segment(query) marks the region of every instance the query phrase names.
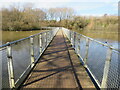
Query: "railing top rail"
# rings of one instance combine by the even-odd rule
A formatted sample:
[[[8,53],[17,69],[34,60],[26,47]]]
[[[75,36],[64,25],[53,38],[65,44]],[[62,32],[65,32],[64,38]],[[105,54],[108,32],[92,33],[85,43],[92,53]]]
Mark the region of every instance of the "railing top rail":
[[[20,39],[15,41],[10,42],[0,46],[0,48],[6,47],[6,46],[17,43],[18,42],[25,40],[38,35],[44,33],[49,32],[47,31],[39,33],[38,33],[25,38]]]
[[[111,48],[112,50],[118,51],[120,53],[120,50],[116,48],[115,48],[113,46],[101,42],[99,41],[89,37],[88,37],[77,32],[75,32],[76,33],[86,38],[88,38],[89,40],[94,41],[102,45]],[[68,29],[67,30],[72,31]],[[66,28],[64,28],[65,30]],[[74,32],[74,31],[73,32]]]
[[[10,42],[0,46],[0,48],[3,48],[9,45],[14,44],[21,41],[25,40],[38,35],[41,34],[48,32],[49,31],[45,31],[45,32],[38,33],[25,38],[20,39],[15,41]],[[46,28],[50,28],[54,30],[54,29],[58,27],[48,27]]]
[[[120,50],[116,48],[113,47],[113,46],[106,44],[94,39],[81,34],[82,36],[89,39],[89,40],[94,41],[102,45],[110,48],[119,52],[120,52]]]

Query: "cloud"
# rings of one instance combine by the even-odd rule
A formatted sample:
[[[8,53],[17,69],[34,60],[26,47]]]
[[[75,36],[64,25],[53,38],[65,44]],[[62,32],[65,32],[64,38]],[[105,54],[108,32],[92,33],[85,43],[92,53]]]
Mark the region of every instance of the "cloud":
[[[119,0],[1,0],[0,2],[107,2],[105,3],[114,2],[119,2]]]
[[[11,5],[23,5],[27,3],[33,3],[35,8],[44,8],[49,9],[47,8],[62,7],[69,7],[73,8],[76,12],[77,14],[86,15],[95,15],[93,16],[97,15],[100,16],[98,15],[103,15],[105,13],[110,13],[108,12],[112,13],[110,12],[114,13],[115,11],[110,11],[112,12],[108,11],[111,10],[109,9],[114,10],[112,9],[116,10],[118,9],[117,4],[118,4],[118,0],[90,0],[92,1],[88,0],[73,0],[75,1],[71,0],[1,0],[0,3],[0,8],[3,7],[7,7]],[[96,12],[93,12],[94,11],[96,10],[96,11],[100,11],[101,12],[97,12],[100,14],[96,14]],[[92,13],[90,12],[92,11]]]

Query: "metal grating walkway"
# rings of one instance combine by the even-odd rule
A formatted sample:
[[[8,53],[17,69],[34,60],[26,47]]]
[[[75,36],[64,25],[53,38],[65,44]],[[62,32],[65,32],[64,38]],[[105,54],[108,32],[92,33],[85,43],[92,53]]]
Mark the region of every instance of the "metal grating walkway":
[[[86,88],[95,88],[95,87],[92,82],[84,68],[81,64],[77,56],[74,52],[74,50],[71,46],[70,42],[67,39],[62,31],[63,30],[59,30],[53,40],[48,47],[38,62],[33,70],[24,83],[21,88],[79,88],[77,89]]]

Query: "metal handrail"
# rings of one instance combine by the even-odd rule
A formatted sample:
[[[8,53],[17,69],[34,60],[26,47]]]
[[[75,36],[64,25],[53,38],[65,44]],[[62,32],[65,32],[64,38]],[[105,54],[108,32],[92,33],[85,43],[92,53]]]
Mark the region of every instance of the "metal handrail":
[[[120,52],[120,50],[116,48],[113,47],[113,46],[106,44],[94,39],[81,34],[83,37],[87,38],[92,41],[94,41],[102,45],[110,48],[119,52]],[[76,33],[77,33],[77,32],[76,31]]]
[[[120,50],[116,48],[115,48],[113,46],[103,43],[99,41],[89,37],[91,37],[86,36],[79,33],[78,32],[75,32],[76,33],[82,36],[89,39],[89,40],[94,41],[102,45],[110,48],[117,51],[120,52]],[[62,29],[64,29],[64,30],[68,30],[68,29],[62,27]],[[70,30],[71,31],[71,30]],[[74,31],[73,31],[74,32]]]
[[[43,32],[29,36],[29,37],[24,38],[14,41],[1,45],[0,48],[6,47],[6,46],[17,43],[21,41],[25,40],[38,35],[48,32],[49,31],[44,31],[46,32]]]
[[[86,36],[70,30],[62,27],[62,29],[65,33],[67,37],[70,41],[72,45],[75,50],[76,54],[78,54],[78,55],[82,61],[84,66],[89,72],[94,80],[100,89],[101,88],[107,88],[107,82],[109,70],[111,61],[112,53],[114,52],[118,52],[116,53],[120,55],[120,50],[113,47],[107,44],[101,43],[103,42],[98,41]],[[92,71],[90,69],[88,65],[87,64],[89,49],[89,42],[90,40],[95,42],[103,46],[109,47],[108,48],[108,49],[106,53],[107,56],[106,56],[103,72],[102,82],[100,85],[100,83],[96,78]],[[76,34],[81,36],[80,37],[80,38],[83,37],[85,38],[86,46],[85,47],[86,49],[84,55],[85,55],[84,59],[80,54],[81,53],[77,53],[80,52],[80,49],[78,49],[78,45],[76,46],[75,44],[77,35],[76,37]],[[78,44],[80,44],[80,39],[77,40]]]
[[[28,71],[30,67],[30,71],[34,66],[35,64],[39,59],[40,57],[46,49],[48,45],[49,45],[53,38],[56,34],[59,29],[58,27],[56,28],[55,28],[52,30],[36,34],[30,36],[25,38],[21,39],[11,42],[9,42],[1,46],[0,47],[0,51],[6,49],[7,51],[7,57],[6,55],[7,59],[7,64],[8,62],[7,66],[8,64],[7,68],[8,67],[9,80],[9,84],[11,89],[15,88],[19,87],[19,85],[16,87],[16,86],[21,79],[24,75],[27,71],[28,73]],[[30,39],[30,50],[31,58],[31,62],[27,67],[17,79],[16,82],[14,79],[15,75],[14,77],[14,72],[13,65],[14,67],[13,63],[12,48],[11,49],[12,45],[13,45],[17,43],[20,44],[18,43],[25,40],[29,39]],[[36,59],[35,60],[34,53],[34,47],[33,49],[34,45],[34,40],[32,39],[37,36],[39,40],[38,42],[39,44],[39,48],[38,53],[39,51],[39,57],[38,55]],[[45,43],[46,45],[44,46],[46,47],[42,46],[42,39],[41,35],[45,34],[45,33],[49,33],[49,36],[46,34],[45,39],[46,39],[46,43]]]
[[[25,38],[24,38],[10,42],[2,45],[0,45],[0,49],[1,48],[5,47],[11,44],[14,44],[19,42],[30,38],[44,33],[49,32],[47,31],[39,33],[38,33]],[[42,27],[44,28],[53,29],[53,30],[57,28],[60,28],[58,27]]]

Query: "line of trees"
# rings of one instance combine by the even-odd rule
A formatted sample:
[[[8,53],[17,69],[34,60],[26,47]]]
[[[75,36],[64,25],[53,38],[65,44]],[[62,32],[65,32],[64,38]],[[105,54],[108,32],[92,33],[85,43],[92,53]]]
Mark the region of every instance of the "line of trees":
[[[9,8],[4,8],[0,10],[1,13],[2,11],[2,30],[16,31],[17,30],[37,30],[42,28],[40,27],[50,27],[48,26],[55,27],[65,27],[70,29],[81,30],[94,30],[92,31],[98,30],[117,31],[118,29],[118,17],[116,16],[112,16],[105,14],[104,16],[100,17],[90,17],[80,16],[76,16],[75,13],[74,9],[70,8],[65,8],[67,7],[61,8],[57,8],[43,9],[33,8],[32,6],[28,6],[26,5],[21,8],[19,7],[13,7],[13,6],[8,9]]]
[[[69,19],[73,16],[74,12],[75,11],[71,8],[51,8],[47,10],[41,9],[34,9],[31,7],[26,7],[21,9],[14,7],[9,8],[11,9],[5,8],[3,8],[1,12],[2,12],[2,30],[28,30],[39,29],[44,26],[59,26],[59,22],[60,22],[65,19]]]

